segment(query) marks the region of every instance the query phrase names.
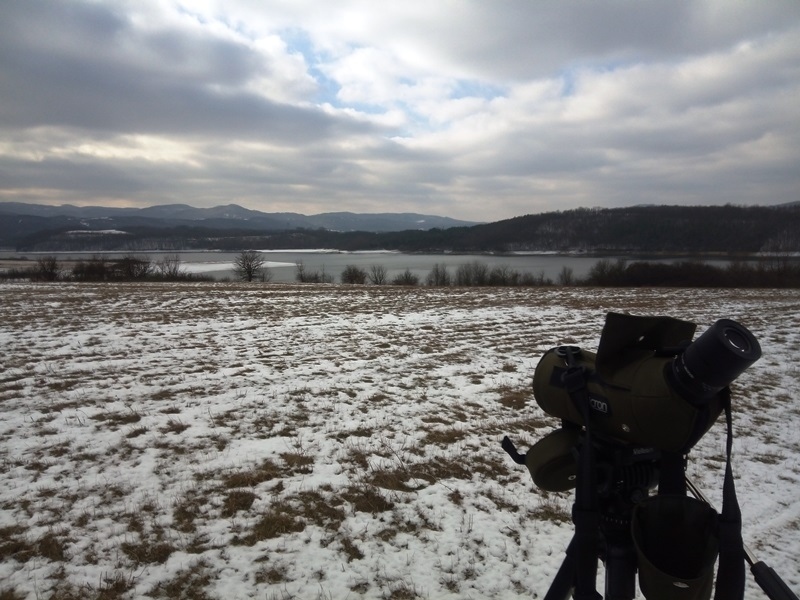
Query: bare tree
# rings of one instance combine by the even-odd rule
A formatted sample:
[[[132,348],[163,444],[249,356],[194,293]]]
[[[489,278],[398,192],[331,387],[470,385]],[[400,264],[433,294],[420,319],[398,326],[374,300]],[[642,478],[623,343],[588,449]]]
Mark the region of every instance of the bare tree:
[[[156,268],[162,277],[169,279],[177,279],[184,275],[184,271],[181,268],[181,262],[179,256],[176,254],[163,257],[163,258],[156,262]]]
[[[491,268],[489,275],[489,285],[494,286],[513,286],[518,285],[520,274],[506,265],[499,265]]]
[[[119,277],[126,280],[141,279],[145,278],[152,272],[153,268],[151,261],[147,258],[138,257],[134,255],[126,255],[120,259],[114,265]]]
[[[445,264],[436,263],[428,274],[426,280],[427,285],[432,286],[449,286],[451,283],[451,277]]]
[[[256,279],[261,279],[266,280],[267,275],[264,270],[264,266],[265,260],[262,254],[254,250],[244,250],[236,258],[234,262],[234,270],[238,278],[243,281],[251,282]]]
[[[34,269],[34,278],[47,281],[55,281],[61,276],[61,268],[55,256],[47,256],[37,259],[35,268]]]
[[[388,277],[386,268],[382,265],[371,265],[370,272],[368,277],[371,284],[376,285],[385,285],[387,282],[387,277]]]
[[[296,280],[301,283],[306,283],[306,269],[305,265],[302,261],[298,261],[295,263],[296,271]]]
[[[563,266],[558,276],[558,281],[560,285],[567,286],[572,286],[576,284],[576,280],[573,269],[571,267]]]
[[[489,284],[489,270],[488,265],[477,260],[469,263],[460,265],[457,269],[454,283],[458,286],[484,286]]]
[[[110,267],[108,261],[101,256],[95,256],[87,261],[80,260],[72,267],[72,277],[77,280],[86,281],[104,281],[110,277]]]

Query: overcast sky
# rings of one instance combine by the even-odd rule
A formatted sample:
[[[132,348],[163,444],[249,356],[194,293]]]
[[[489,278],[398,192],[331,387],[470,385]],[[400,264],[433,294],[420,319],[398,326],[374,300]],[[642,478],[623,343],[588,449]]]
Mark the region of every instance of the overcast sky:
[[[233,203],[268,212],[416,212],[483,221],[582,206],[614,207],[641,204],[774,204],[800,200],[800,0],[481,0],[183,0],[78,1],[68,0],[0,0],[0,201],[141,206],[179,202],[201,207]]]

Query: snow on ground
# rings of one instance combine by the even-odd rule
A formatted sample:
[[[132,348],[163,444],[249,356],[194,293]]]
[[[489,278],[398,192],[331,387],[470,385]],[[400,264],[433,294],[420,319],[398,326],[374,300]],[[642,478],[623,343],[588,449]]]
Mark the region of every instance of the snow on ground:
[[[673,316],[698,323],[698,333],[722,316],[743,322],[759,337],[765,356],[734,383],[735,469],[746,543],[796,591],[800,591],[800,484],[798,383],[800,378],[800,295],[794,290],[468,289],[220,284],[0,284],[0,461],[0,595],[4,598],[443,598],[541,598],[549,588],[573,531],[569,518],[572,496],[535,490],[526,469],[514,464],[499,447],[507,433],[524,449],[550,431],[557,421],[543,413],[529,394],[531,375],[543,351],[566,342],[595,350],[607,311]],[[719,507],[724,463],[724,427],[718,422],[693,451],[690,474]],[[765,597],[749,577],[746,598]]]
[[[188,273],[197,274],[221,271],[233,271],[235,268],[235,263],[232,261],[209,261],[205,262],[189,262],[181,263],[180,267],[181,271]],[[295,263],[290,263],[274,261],[265,261],[261,266],[265,268],[294,267]]]

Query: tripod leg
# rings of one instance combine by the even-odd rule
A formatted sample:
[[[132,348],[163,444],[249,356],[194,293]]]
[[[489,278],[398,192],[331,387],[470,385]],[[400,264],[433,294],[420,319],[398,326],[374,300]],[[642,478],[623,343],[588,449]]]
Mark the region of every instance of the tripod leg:
[[[606,549],[606,577],[605,600],[632,600],[635,596],[635,586],[637,563],[635,549],[629,540],[611,538]]]
[[[577,586],[577,580],[580,575],[578,571],[577,553],[580,552],[576,542],[577,536],[574,536],[571,541],[566,551],[566,556],[549,589],[543,600],[568,600],[571,598],[578,600],[602,600],[602,596],[598,594],[591,584],[587,591],[576,590]],[[593,584],[594,580],[583,583]]]
[[[572,554],[574,547],[575,540],[574,536],[567,549],[565,558],[543,600],[569,600],[573,593],[575,586],[575,566]]]

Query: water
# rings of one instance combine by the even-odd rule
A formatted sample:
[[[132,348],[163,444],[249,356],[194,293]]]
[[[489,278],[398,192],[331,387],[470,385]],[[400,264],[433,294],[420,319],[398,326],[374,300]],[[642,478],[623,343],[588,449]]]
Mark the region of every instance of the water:
[[[272,283],[290,283],[296,281],[298,263],[302,263],[306,273],[321,273],[331,277],[333,282],[341,282],[341,272],[348,266],[355,266],[369,273],[372,266],[382,266],[387,272],[387,282],[409,269],[422,283],[435,265],[444,265],[453,277],[459,266],[477,261],[491,268],[504,266],[516,272],[558,281],[559,276],[566,267],[575,278],[583,278],[601,258],[613,261],[620,259],[631,261],[640,260],[671,263],[687,257],[665,257],[607,256],[603,257],[548,254],[511,254],[507,255],[475,254],[408,254],[393,252],[347,252],[316,250],[311,251],[275,251],[264,252],[265,264],[272,276]],[[233,268],[238,252],[148,252],[135,254],[155,262],[166,257],[178,256],[181,262],[181,268],[187,272],[203,274],[218,280],[235,279]],[[60,261],[87,260],[98,255],[113,259],[130,253],[71,252],[67,253],[54,253],[0,254],[0,259],[24,256],[33,261],[44,254],[55,255]],[[724,267],[732,261],[715,257],[702,259],[705,263]]]

